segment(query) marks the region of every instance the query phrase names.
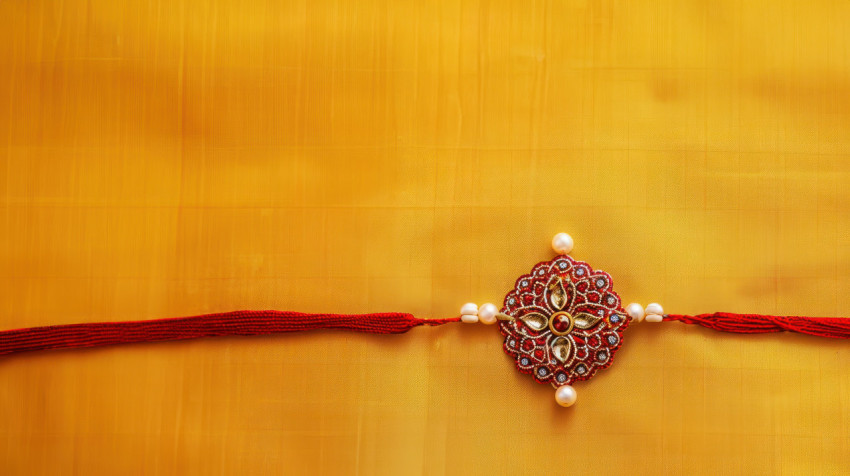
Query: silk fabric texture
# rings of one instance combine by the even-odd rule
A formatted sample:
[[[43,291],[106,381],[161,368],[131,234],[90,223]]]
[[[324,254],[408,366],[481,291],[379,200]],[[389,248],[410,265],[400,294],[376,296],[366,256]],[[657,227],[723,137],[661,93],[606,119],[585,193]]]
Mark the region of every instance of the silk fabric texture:
[[[568,231],[577,241],[573,256],[609,273],[624,302],[661,302],[668,312],[691,314],[717,311],[845,317],[850,285],[850,206],[849,9],[840,2],[760,1],[362,2],[0,1],[0,323],[3,329],[65,323],[158,318],[242,309],[272,309],[324,313],[409,312],[421,318],[454,316],[465,301],[500,303],[518,276],[552,255],[547,243],[555,232]],[[846,343],[794,335],[737,336],[674,323],[630,327],[613,366],[577,387],[580,401],[567,411],[554,404],[552,390],[517,372],[495,327],[454,325],[389,336],[328,332],[252,338],[233,338],[33,354],[0,360],[0,474],[71,474],[696,474],[835,474],[850,466],[850,350]]]

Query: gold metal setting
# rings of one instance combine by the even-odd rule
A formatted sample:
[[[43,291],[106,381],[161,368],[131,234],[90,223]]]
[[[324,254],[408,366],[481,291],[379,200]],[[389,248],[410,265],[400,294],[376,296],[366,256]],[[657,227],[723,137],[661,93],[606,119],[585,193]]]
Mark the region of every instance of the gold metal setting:
[[[563,336],[569,334],[573,329],[575,325],[575,321],[573,317],[568,312],[563,311],[553,314],[548,324],[550,330],[554,335],[559,336]],[[556,329],[555,324],[557,322],[568,322],[568,328],[564,331],[560,331]]]

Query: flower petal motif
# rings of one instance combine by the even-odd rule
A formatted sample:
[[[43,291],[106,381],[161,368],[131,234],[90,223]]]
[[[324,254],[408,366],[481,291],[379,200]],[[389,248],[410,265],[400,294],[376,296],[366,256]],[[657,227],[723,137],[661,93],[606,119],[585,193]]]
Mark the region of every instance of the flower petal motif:
[[[569,303],[569,298],[563,284],[562,280],[557,276],[552,276],[546,288],[546,293],[548,297],[548,302],[554,311],[559,311],[564,309]]]
[[[548,326],[548,318],[544,315],[540,313],[533,312],[524,315],[518,319],[530,328],[536,331],[540,331],[546,329]]]
[[[604,319],[600,316],[596,316],[586,313],[581,313],[574,316],[574,324],[577,328],[586,330],[591,328]]]
[[[566,363],[570,359],[573,349],[572,341],[568,338],[564,337],[557,337],[550,342],[550,346],[553,354],[558,361],[562,363]]]

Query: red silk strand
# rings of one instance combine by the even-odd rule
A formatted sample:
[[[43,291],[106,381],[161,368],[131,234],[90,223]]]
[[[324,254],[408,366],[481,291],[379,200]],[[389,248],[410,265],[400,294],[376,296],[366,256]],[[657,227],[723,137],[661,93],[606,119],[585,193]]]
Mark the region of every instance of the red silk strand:
[[[175,340],[234,335],[249,336],[323,329],[342,329],[373,334],[400,334],[418,326],[436,326],[460,321],[460,317],[427,320],[418,318],[406,313],[383,313],[352,315],[328,314],[312,314],[269,310],[265,311],[238,311],[194,316],[141,321],[86,323],[28,328],[0,331],[0,355],[21,352],[51,349],[91,347],[140,342]]]
[[[794,332],[815,336],[833,338],[850,338],[850,318],[835,318],[763,315],[753,314],[739,314],[719,312],[718,313],[697,315],[693,316],[672,314],[664,315],[663,321],[677,321],[689,324],[696,324],[708,328],[724,332],[751,334],[783,332],[783,331]]]

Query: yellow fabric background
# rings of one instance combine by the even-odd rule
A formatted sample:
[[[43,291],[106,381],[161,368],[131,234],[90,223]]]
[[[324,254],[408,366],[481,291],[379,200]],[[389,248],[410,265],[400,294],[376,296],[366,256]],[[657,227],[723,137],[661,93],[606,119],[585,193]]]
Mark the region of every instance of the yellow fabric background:
[[[661,302],[670,313],[726,311],[847,316],[850,281],[850,7],[839,1],[548,1],[144,2],[11,0],[0,3],[0,327],[154,318],[247,308],[342,312],[409,311],[421,317],[451,317],[465,301],[500,303],[517,276],[551,255],[547,240],[565,230],[577,240],[574,256],[610,273],[624,302]],[[553,391],[516,372],[495,327],[453,325],[391,337],[324,332],[282,337],[235,338],[34,354],[0,359],[0,474],[840,474],[850,465],[850,348],[847,343],[788,335],[732,336],[674,323],[630,329],[613,366],[578,388],[580,402],[568,411],[553,405]]]

